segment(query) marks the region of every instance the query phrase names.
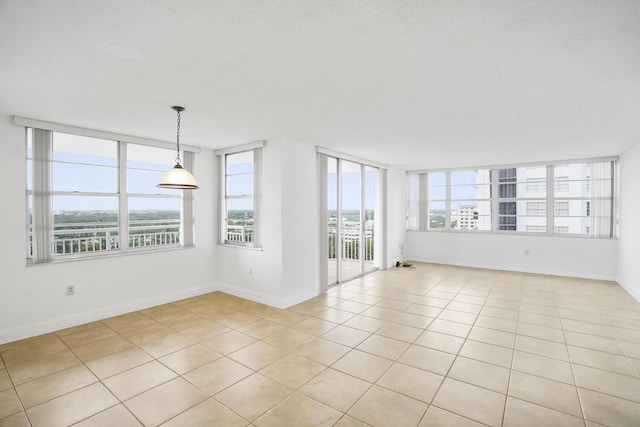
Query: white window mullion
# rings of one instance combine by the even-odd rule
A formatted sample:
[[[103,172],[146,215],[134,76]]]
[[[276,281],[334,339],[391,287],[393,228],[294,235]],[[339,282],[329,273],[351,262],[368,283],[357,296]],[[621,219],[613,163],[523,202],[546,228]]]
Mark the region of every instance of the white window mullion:
[[[499,227],[499,170],[494,168],[491,172],[491,184],[492,188],[491,195],[491,203],[492,207],[491,209],[492,213],[491,218],[491,225],[492,232],[497,232]]]
[[[420,229],[420,206],[423,199],[420,199],[419,180],[420,174],[411,172],[413,173],[407,173],[407,204],[406,225],[406,229],[412,231]]]
[[[265,141],[242,146],[248,148],[243,150],[233,148],[215,151],[219,159],[220,173],[220,184],[219,188],[220,200],[220,218],[219,222],[220,236],[219,244],[249,247],[258,249],[262,248],[261,217],[262,192],[261,187],[262,151]],[[239,206],[232,201],[240,199],[251,199],[251,222],[245,221],[242,225],[240,232],[237,231],[238,225],[229,226],[229,219],[230,206]],[[230,179],[241,178],[240,182],[247,177],[252,174],[253,188],[250,192],[246,188],[238,193],[237,189],[230,194],[228,192]],[[230,171],[234,169],[233,165],[244,164],[251,165],[251,172],[241,171]],[[237,188],[237,179],[235,184]]]
[[[254,200],[254,224],[253,247],[258,248],[262,248],[261,223],[261,207],[262,203],[261,174],[262,164],[261,166],[262,158],[262,148],[260,147],[253,150],[254,172],[253,170],[254,186],[254,192],[253,196]]]
[[[374,266],[383,269],[387,268],[387,246],[386,248],[387,237],[387,169],[380,168],[376,170],[375,200],[374,223],[374,237],[373,241],[374,249]]]
[[[195,245],[194,236],[195,217],[194,212],[194,192],[182,190],[181,219],[182,217],[180,236],[181,244],[185,247],[191,247]],[[193,174],[194,172],[194,164],[195,156],[193,152],[185,152],[183,154],[183,167]]]
[[[359,234],[359,248],[358,252],[360,264],[360,274],[364,274],[365,268],[365,247],[364,249],[365,243],[364,235],[365,227],[365,167],[362,163],[360,166],[360,219]]]
[[[445,227],[444,225],[445,230],[451,230],[451,172],[447,170],[445,181],[446,196],[445,207]]]
[[[129,246],[129,223],[127,183],[127,144],[119,140],[118,145],[118,209],[119,213],[118,218],[119,226],[119,230],[118,234],[119,242],[118,248],[122,251],[128,250]],[[109,242],[107,242],[107,251],[110,246]]]
[[[337,268],[337,277],[339,282],[342,281],[342,266],[343,248],[342,215],[342,160],[338,158],[336,168],[337,197],[336,210],[336,248]]]
[[[226,166],[225,155],[217,155],[219,176],[218,183],[218,192],[220,201],[219,208],[218,244],[225,244],[227,233],[227,224],[228,220],[227,216],[226,187]]]
[[[555,182],[554,173],[555,167],[552,165],[547,165],[547,185],[546,189],[547,193],[547,235],[553,235],[555,232]]]
[[[429,229],[430,218],[429,193],[428,173],[420,173],[418,179],[419,181],[418,186],[419,196],[418,219],[418,230],[425,231]]]
[[[51,261],[52,257],[51,190],[51,165],[52,143],[52,132],[47,130],[39,129],[33,129],[33,210],[32,214],[33,228],[33,263],[45,263]]]

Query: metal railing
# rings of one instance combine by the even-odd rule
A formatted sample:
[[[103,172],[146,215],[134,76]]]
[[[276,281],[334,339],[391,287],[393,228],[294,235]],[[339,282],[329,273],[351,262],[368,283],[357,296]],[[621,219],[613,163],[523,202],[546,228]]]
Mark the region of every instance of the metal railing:
[[[119,224],[114,222],[95,222],[93,223],[66,223],[54,224],[51,235],[51,251],[53,255],[63,255],[105,252],[121,249],[121,239],[119,233]],[[129,232],[128,247],[133,248],[139,247],[168,246],[180,244],[180,219],[168,219],[164,220],[142,220],[129,222]],[[33,255],[33,232],[31,227],[28,231],[28,257]]]
[[[250,243],[254,241],[254,229],[253,225],[232,225],[228,224],[226,228],[226,242],[243,243]]]
[[[351,260],[360,260],[360,223],[356,221],[343,221],[341,229],[341,236],[340,241],[342,253],[342,259]],[[363,240],[364,245],[363,252],[364,261],[374,261],[374,224],[367,222],[364,227]],[[328,259],[336,259],[336,236],[337,228],[335,222],[329,222],[329,248]]]

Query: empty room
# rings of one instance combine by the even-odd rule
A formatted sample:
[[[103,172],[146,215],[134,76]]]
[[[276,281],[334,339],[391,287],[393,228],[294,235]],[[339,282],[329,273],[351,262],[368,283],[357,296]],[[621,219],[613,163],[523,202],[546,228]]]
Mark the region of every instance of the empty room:
[[[640,4],[637,0],[479,0],[265,1],[207,0],[0,0],[0,194],[3,243],[0,247],[0,426],[335,426],[339,427],[538,426],[637,426],[640,419]]]

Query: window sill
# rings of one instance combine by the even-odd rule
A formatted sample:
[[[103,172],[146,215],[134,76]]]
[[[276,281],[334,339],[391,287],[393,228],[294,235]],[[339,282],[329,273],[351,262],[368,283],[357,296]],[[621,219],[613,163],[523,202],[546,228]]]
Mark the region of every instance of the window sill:
[[[420,233],[432,233],[455,234],[465,234],[472,235],[476,234],[489,235],[526,236],[529,237],[541,237],[564,238],[590,239],[599,240],[617,240],[617,237],[602,237],[583,235],[578,234],[560,233],[548,234],[550,233],[532,232],[502,231],[495,232],[491,231],[479,230],[472,231],[470,230],[440,229],[435,229],[431,230],[406,230],[407,232]]]
[[[184,247],[182,246],[172,246],[167,247],[148,249],[145,248],[129,249],[125,251],[120,250],[116,250],[103,253],[86,255],[84,254],[79,254],[59,256],[48,262],[38,263],[34,263],[31,259],[27,259],[26,263],[27,267],[38,266],[67,263],[79,261],[96,260],[129,256],[133,255],[137,255],[158,253],[194,249],[195,246]]]
[[[243,250],[258,251],[262,252],[263,251],[263,247],[262,246],[258,247],[249,246],[245,245],[236,245],[228,243],[218,243],[218,247],[223,247],[237,249]]]

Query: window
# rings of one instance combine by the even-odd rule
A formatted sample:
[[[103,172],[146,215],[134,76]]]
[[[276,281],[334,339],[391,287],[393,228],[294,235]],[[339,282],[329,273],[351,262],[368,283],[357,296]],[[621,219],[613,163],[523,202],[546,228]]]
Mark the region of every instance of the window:
[[[599,237],[608,237],[613,235],[613,169],[615,165],[611,162],[580,162],[554,166],[554,174],[560,177],[562,183],[559,187],[556,179],[555,191],[556,209],[554,209],[554,222],[556,226],[560,226],[562,233],[594,236]]]
[[[106,251],[119,248],[118,233],[119,229],[118,208],[118,141],[106,140],[53,132],[52,138],[51,179],[52,200],[51,204],[52,218],[53,255],[59,255]]]
[[[176,154],[169,150],[153,147],[130,144],[127,147],[127,225],[129,246],[138,248],[159,245],[170,245],[179,244],[181,240],[181,208],[182,202],[180,193],[171,189],[157,188],[156,184],[164,172],[174,166],[166,162]]]
[[[570,188],[569,177],[570,176],[557,176],[553,179],[555,179],[554,183],[555,187],[555,192],[558,193],[568,192]],[[565,165],[563,168],[569,167]],[[555,168],[558,169],[558,167]]]
[[[499,192],[498,227],[499,230],[514,231],[517,229],[517,214],[516,205],[517,187],[516,168],[510,168],[506,169],[498,169],[498,188]]]
[[[407,218],[409,230],[480,230],[496,232],[517,232],[555,234],[608,238],[613,237],[613,180],[615,164],[614,160],[567,163],[559,165],[549,164],[499,167],[501,168],[426,172],[408,172],[409,198]],[[429,227],[421,227],[422,212],[428,212]]]
[[[192,194],[182,195],[180,190],[158,189],[156,185],[162,173],[173,166],[170,162],[176,154],[173,150],[104,138],[91,137],[48,130],[27,128],[27,174],[27,257],[30,262],[37,263],[138,250],[142,248],[193,246]],[[185,167],[192,166],[194,153],[184,153]]]
[[[529,216],[546,216],[546,202],[526,202],[526,215]]]
[[[468,170],[454,171],[450,172],[450,199],[451,229],[476,230],[491,230],[491,201],[490,170]]]
[[[555,204],[554,210],[554,214],[556,217],[561,216],[569,216],[569,202],[565,201],[556,201]]]
[[[489,169],[471,169],[446,172],[419,173],[408,174],[408,198],[407,227],[411,230],[447,230],[451,229],[491,231],[491,175]]]
[[[445,220],[447,216],[446,214],[447,192],[447,174],[444,172],[437,172],[428,175],[428,187],[429,203],[428,218],[429,222],[428,229],[444,229],[446,224]]]
[[[526,192],[546,192],[546,177],[526,177]],[[538,168],[527,167],[527,173],[533,170],[537,170]]]
[[[219,156],[222,174],[221,179],[221,208],[220,243],[231,245],[253,247],[257,248],[261,247],[259,223],[260,225],[260,169],[263,141],[231,149],[219,150],[215,153]]]

